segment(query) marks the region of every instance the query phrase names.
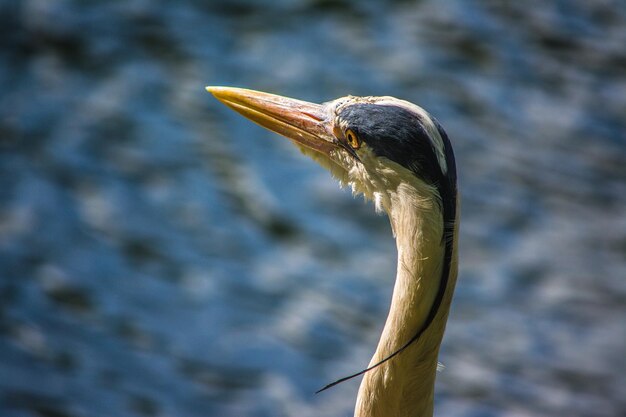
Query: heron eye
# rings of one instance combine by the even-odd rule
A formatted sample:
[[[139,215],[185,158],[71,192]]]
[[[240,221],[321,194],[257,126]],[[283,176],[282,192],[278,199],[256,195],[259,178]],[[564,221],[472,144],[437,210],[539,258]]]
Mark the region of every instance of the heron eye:
[[[347,143],[354,149],[358,149],[360,147],[361,143],[359,139],[355,133],[350,129],[348,129],[345,135]]]

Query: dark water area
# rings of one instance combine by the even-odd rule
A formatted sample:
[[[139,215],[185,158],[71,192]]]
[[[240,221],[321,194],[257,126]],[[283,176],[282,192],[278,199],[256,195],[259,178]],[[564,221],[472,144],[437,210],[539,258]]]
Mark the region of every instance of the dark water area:
[[[230,112],[203,90],[205,85],[235,85],[319,102],[345,95],[393,95],[422,105],[443,123],[455,147],[463,199],[459,279],[440,359],[446,367],[438,375],[435,413],[441,416],[626,416],[626,3],[608,0],[539,2],[282,0],[275,2],[248,0],[203,2],[23,0],[0,2],[0,416],[352,416],[358,379],[315,396],[314,390],[367,364],[382,328],[395,275],[395,247],[387,219],[339,187],[324,170],[295,151],[289,143]]]

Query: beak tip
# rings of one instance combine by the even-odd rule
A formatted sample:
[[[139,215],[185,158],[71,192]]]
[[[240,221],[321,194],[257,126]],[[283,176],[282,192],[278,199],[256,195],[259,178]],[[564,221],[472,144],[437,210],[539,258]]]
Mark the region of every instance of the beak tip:
[[[220,86],[206,86],[205,88],[207,92],[211,93],[214,97],[223,102],[236,100],[239,97],[243,96],[248,91],[240,88]]]
[[[213,86],[206,86],[205,88],[207,92],[208,92],[214,95],[218,94],[225,89],[223,88],[225,87]]]

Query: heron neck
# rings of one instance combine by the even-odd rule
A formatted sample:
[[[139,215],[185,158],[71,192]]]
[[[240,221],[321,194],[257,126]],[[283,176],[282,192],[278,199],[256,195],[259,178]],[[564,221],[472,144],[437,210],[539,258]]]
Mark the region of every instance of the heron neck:
[[[397,273],[389,313],[377,349],[371,361],[370,366],[385,358],[406,344],[424,323],[434,302],[440,284],[445,247],[442,243],[443,223],[441,211],[434,198],[424,198],[422,193],[398,191],[391,199],[391,206],[387,209],[395,235],[398,252]],[[456,260],[455,267],[451,269],[451,282],[435,319],[419,339],[395,357],[365,374],[360,387],[355,412],[355,417],[380,417],[387,416],[430,417],[433,412],[433,401],[438,352],[446,322],[456,275]]]

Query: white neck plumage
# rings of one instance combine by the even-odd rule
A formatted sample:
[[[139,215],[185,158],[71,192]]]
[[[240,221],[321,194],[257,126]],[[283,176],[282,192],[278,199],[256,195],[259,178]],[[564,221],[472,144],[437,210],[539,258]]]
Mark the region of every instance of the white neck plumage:
[[[434,188],[421,184],[401,184],[389,194],[385,209],[389,216],[396,240],[398,252],[397,274],[389,313],[376,351],[371,361],[370,366],[385,358],[406,344],[424,323],[436,297],[441,279],[445,250],[442,238],[443,228],[442,214]],[[364,375],[358,394],[354,417],[430,417],[433,413],[433,401],[438,352],[445,327],[457,273],[457,223],[454,236],[454,247],[448,282],[442,303],[433,321],[424,333],[404,351]]]

